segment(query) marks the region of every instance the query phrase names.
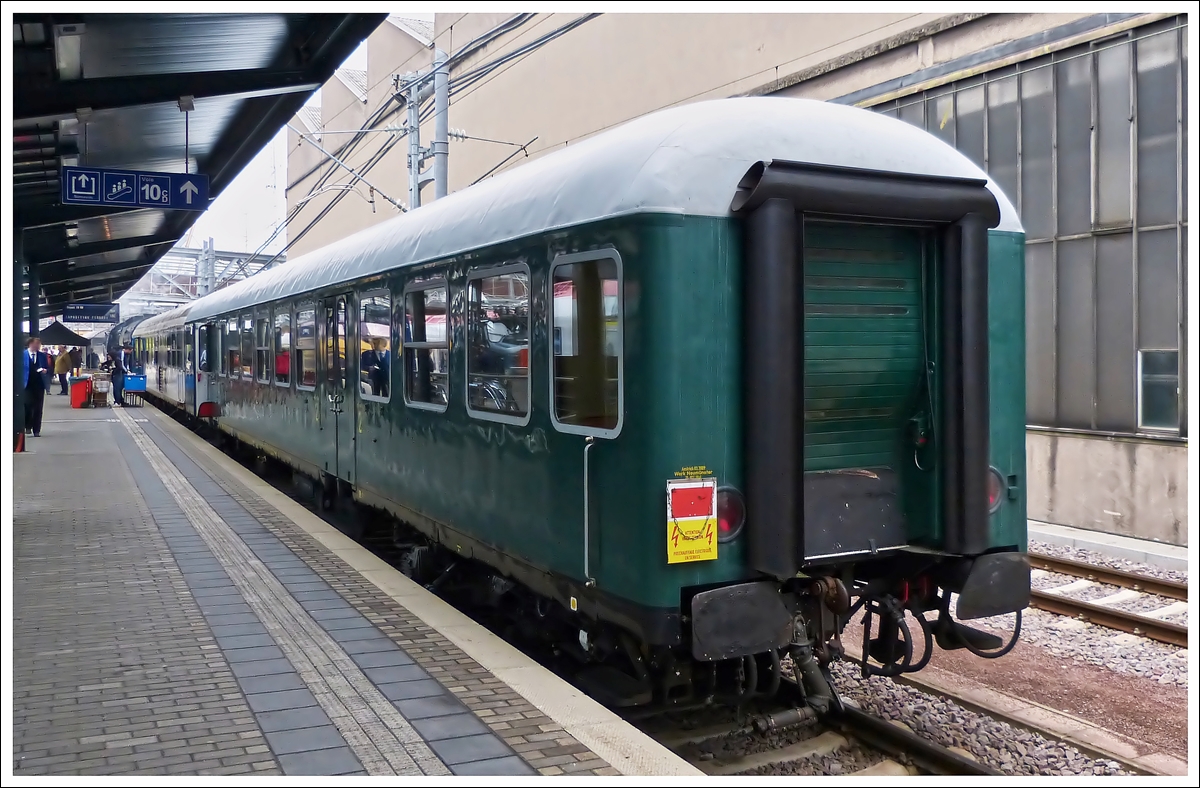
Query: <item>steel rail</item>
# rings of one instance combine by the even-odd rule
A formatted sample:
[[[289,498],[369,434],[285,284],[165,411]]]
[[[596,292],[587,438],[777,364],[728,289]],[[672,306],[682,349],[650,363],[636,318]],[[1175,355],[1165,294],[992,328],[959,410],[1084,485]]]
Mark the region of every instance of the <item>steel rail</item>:
[[[851,736],[893,756],[907,760],[926,774],[946,776],[1004,776],[1003,772],[926,739],[912,731],[851,706],[844,704],[841,711],[831,717],[831,721],[841,725]]]
[[[1028,553],[1031,567],[1061,574],[1088,579],[1095,582],[1127,588],[1150,594],[1183,601],[1188,601],[1188,584],[1157,578],[1139,573],[1125,571],[1068,559],[1055,557],[1037,553]]]
[[[1186,626],[1067,597],[1063,595],[1034,590],[1031,594],[1030,605],[1044,611],[1082,620],[1098,625],[1148,638],[1157,641],[1187,648],[1188,644],[1188,631]]]

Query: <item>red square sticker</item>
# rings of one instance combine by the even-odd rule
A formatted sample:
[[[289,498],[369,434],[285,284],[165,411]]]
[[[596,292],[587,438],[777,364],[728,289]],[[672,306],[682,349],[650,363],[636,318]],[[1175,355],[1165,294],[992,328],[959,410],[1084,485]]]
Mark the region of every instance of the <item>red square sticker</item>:
[[[671,513],[673,518],[677,519],[699,517],[708,517],[712,515],[714,489],[710,486],[706,485],[697,487],[681,488],[671,490]]]

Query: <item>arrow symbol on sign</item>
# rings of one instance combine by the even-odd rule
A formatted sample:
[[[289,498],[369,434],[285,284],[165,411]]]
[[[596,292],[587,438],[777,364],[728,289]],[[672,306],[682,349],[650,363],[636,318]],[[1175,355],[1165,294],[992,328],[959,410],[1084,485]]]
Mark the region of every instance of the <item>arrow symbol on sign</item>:
[[[194,195],[198,193],[199,189],[189,180],[184,183],[180,188],[180,193],[185,195],[186,202],[188,205],[192,204],[192,199]]]

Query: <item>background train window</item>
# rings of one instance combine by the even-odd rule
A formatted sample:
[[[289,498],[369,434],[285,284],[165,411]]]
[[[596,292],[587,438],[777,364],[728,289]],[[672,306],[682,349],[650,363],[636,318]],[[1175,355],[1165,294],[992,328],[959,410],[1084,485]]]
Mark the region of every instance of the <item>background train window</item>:
[[[376,293],[360,298],[359,335],[359,383],[360,393],[364,399],[386,401],[390,400],[391,356],[391,296],[386,293]]]
[[[247,314],[242,316],[241,349],[241,377],[246,380],[252,380],[252,363],[254,355],[254,344],[253,321],[252,316]]]
[[[554,416],[559,423],[592,430],[613,430],[618,426],[620,409],[620,357],[621,349],[619,281],[616,259],[605,258],[555,265],[552,270],[552,324],[554,331],[554,351],[552,362]]]
[[[405,297],[404,333],[403,337],[404,389],[406,403],[420,407],[431,407],[444,411],[448,402],[448,374],[449,352],[447,324],[447,287],[443,286],[408,292]]]
[[[286,310],[275,314],[274,323],[274,379],[277,384],[284,385],[289,384],[291,361],[291,318],[290,311]]]
[[[228,366],[226,372],[230,377],[236,377],[239,373],[241,365],[240,356],[240,335],[237,318],[231,318],[227,321],[226,338],[226,354],[228,361]]]
[[[316,363],[317,344],[316,331],[316,312],[313,304],[300,304],[296,317],[296,332],[295,355],[296,381],[298,388],[314,388],[317,382]]]
[[[467,406],[469,412],[502,415],[521,418],[528,414],[530,405],[529,392],[530,371],[529,366],[530,329],[528,272],[514,271],[473,279],[468,282],[467,321]]]

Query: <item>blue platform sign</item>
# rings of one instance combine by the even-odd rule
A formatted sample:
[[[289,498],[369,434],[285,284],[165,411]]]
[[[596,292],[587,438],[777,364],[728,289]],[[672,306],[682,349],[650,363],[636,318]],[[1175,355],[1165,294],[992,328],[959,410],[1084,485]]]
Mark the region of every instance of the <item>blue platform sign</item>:
[[[63,322],[86,323],[120,323],[120,305],[115,303],[109,304],[97,304],[88,303],[84,304],[64,304]]]
[[[208,176],[180,173],[163,173],[101,169],[82,167],[65,167],[62,171],[62,203],[80,205],[107,205],[133,207],[151,207],[165,209],[203,211],[208,207]]]

